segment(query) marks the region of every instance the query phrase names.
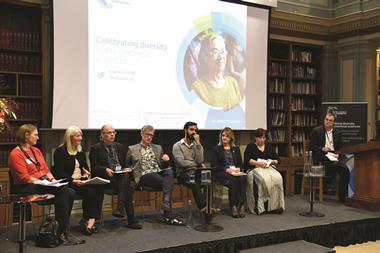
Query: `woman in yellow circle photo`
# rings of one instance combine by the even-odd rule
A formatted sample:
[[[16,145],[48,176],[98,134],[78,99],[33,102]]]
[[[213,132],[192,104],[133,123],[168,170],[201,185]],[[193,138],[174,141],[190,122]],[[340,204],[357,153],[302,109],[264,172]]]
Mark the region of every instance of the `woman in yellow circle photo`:
[[[234,75],[234,76],[225,74],[225,70],[227,63],[227,53],[225,41],[223,37],[212,32],[203,37],[198,58],[199,62],[198,79],[193,83],[192,88],[203,101],[209,105],[221,108],[225,111],[227,111],[233,108],[241,102],[244,97],[245,82],[243,76]]]

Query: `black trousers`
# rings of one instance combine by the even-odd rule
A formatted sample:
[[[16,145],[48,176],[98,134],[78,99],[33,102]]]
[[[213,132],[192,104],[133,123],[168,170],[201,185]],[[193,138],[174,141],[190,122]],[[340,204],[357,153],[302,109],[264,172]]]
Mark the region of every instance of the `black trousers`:
[[[200,170],[196,170],[195,179],[195,184],[190,184],[188,183],[189,179],[189,175],[188,175],[186,170],[181,170],[178,175],[177,178],[179,182],[192,190],[192,193],[196,203],[199,209],[201,209],[205,207],[206,206],[206,202],[205,197],[202,191],[202,188],[200,182]]]
[[[83,219],[86,220],[91,219],[89,218],[99,219],[101,218],[101,214],[103,199],[104,197],[103,188],[95,185],[91,185],[77,186],[71,183],[69,187],[73,189],[82,199]]]
[[[124,203],[128,220],[128,222],[132,222],[135,219],[134,214],[134,209],[132,201],[133,201],[133,190],[130,184],[131,180],[130,175],[127,173],[121,173],[119,174],[114,174],[114,176],[113,177],[109,177],[110,183],[109,185],[106,185],[106,187],[110,187],[116,191],[118,195],[118,199],[119,203],[122,202]]]
[[[233,176],[228,173],[224,171],[217,171],[213,173],[213,179],[218,182],[225,186],[227,186],[229,190],[228,193],[230,207],[236,206],[237,207],[243,206],[245,201],[246,183],[246,177],[244,176]]]
[[[141,177],[138,185],[141,186],[145,186],[160,189],[162,189],[163,193],[163,200],[164,208],[171,208],[172,193],[173,185],[173,172],[171,169],[167,169],[159,172],[150,173],[146,174]]]
[[[52,194],[56,197],[54,198],[55,218],[59,225],[58,232],[61,233],[69,227],[69,221],[70,217],[75,196],[75,191],[71,188],[66,185],[65,186],[57,187],[42,186],[33,184],[24,184],[22,185],[15,185],[12,189],[12,193],[21,194]]]
[[[326,158],[327,159],[323,159],[322,163],[325,167],[326,171],[326,175],[332,176],[336,174],[339,174],[339,180],[338,193],[339,199],[342,203],[344,200],[348,195],[349,172],[348,168],[339,162],[333,162]]]

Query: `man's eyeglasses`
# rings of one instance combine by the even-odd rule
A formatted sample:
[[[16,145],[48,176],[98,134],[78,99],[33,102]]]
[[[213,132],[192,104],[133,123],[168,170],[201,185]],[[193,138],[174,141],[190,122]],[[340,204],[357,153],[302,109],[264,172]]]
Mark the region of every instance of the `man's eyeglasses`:
[[[154,136],[154,134],[148,133],[144,133],[144,136],[153,138]]]

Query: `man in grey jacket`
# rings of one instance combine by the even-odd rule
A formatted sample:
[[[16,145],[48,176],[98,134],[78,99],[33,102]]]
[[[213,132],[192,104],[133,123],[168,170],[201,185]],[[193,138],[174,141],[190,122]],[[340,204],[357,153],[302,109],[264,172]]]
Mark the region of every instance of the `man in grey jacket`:
[[[154,128],[150,125],[145,125],[141,130],[141,142],[137,144],[129,146],[126,158],[127,165],[131,167],[136,185],[144,187],[144,186],[163,190],[163,200],[164,222],[173,225],[181,225],[184,223],[178,219],[171,216],[172,191],[173,187],[173,172],[172,168],[168,167],[170,158],[167,154],[164,154],[162,147],[159,145],[151,143],[154,136]]]
[[[203,149],[198,132],[197,124],[193,122],[187,122],[184,126],[185,137],[173,145],[173,155],[177,169],[178,176],[177,177],[179,182],[190,188],[191,188],[193,195],[197,205],[201,212],[206,212],[206,206],[205,197],[201,190],[201,186],[199,180],[192,181],[190,177],[190,170],[192,169],[205,167],[203,163],[204,162]]]

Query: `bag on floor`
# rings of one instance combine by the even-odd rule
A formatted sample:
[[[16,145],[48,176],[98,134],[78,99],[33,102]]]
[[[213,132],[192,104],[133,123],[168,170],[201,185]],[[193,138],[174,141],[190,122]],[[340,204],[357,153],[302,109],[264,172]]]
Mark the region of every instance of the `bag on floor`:
[[[59,238],[57,232],[58,225],[57,221],[53,218],[52,217],[48,217],[40,226],[38,232],[35,237],[35,245],[39,247],[52,248],[57,247],[59,244]]]

